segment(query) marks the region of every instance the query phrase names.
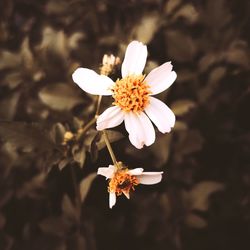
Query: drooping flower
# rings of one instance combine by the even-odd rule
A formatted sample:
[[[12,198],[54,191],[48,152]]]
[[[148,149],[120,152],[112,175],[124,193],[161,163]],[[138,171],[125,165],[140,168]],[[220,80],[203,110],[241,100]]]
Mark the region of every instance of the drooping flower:
[[[137,168],[130,170],[123,166],[121,162],[119,162],[119,168],[109,164],[109,167],[103,167],[99,168],[97,174],[104,176],[109,180],[108,193],[109,191],[109,207],[111,208],[115,205],[116,201],[116,196],[124,194],[129,200],[130,196],[130,191],[134,191],[136,185],[141,184],[150,185],[159,183],[161,181],[163,172],[144,172],[143,168]]]
[[[146,63],[147,53],[147,46],[137,41],[133,41],[128,45],[123,63],[121,68],[122,78],[114,82],[107,76],[97,74],[92,70],[85,68],[78,68],[72,75],[74,82],[78,84],[83,90],[91,94],[98,95],[111,95],[114,99],[113,106],[106,109],[97,119],[97,130],[102,130],[118,126],[124,121],[126,130],[129,134],[129,138],[131,142],[136,148],[141,149],[144,145],[148,146],[154,143],[155,139],[155,131],[152,122],[154,123],[160,132],[165,133],[169,132],[175,123],[175,115],[167,105],[153,96],[162,92],[172,85],[177,76],[172,66],[171,62],[167,62],[154,69],[146,76],[142,74],[144,68]]]

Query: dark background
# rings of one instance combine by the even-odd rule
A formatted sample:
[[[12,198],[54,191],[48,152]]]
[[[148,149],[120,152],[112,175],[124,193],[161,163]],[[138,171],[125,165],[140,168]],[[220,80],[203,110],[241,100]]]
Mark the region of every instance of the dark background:
[[[143,0],[139,1],[131,0],[90,1],[78,0],[0,0],[0,250],[96,250],[110,249],[179,250],[250,250],[250,129],[249,46],[248,41],[250,8],[249,1],[225,0],[188,1],[180,0]],[[85,93],[72,82],[71,74],[79,65],[99,71],[104,53],[111,53],[122,58],[127,44],[134,39],[147,43],[149,54],[146,72],[167,61],[171,61],[178,76],[174,85],[158,97],[171,107],[178,119],[172,133],[163,135],[158,132],[155,144],[139,151],[130,145],[123,125],[109,132],[117,157],[131,168],[141,167],[149,171],[164,171],[163,182],[153,186],[138,186],[128,202],[125,197],[119,197],[116,205],[111,211],[108,207],[107,183],[103,177],[95,175],[97,168],[107,166],[112,162],[101,137],[93,128],[86,134],[81,136],[81,129],[94,115],[96,98]],[[66,142],[63,135],[69,131],[75,137]],[[104,99],[101,110],[109,106],[109,99]],[[120,77],[119,68],[110,77]],[[78,185],[80,185],[81,205],[79,200]]]

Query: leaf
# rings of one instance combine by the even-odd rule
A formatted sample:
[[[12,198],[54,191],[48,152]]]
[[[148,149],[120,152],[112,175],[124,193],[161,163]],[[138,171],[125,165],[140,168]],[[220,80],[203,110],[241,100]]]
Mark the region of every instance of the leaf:
[[[5,50],[1,50],[3,51],[0,51],[0,70],[12,68],[14,68],[21,64],[21,59],[20,55]]]
[[[73,120],[73,128],[76,130],[78,130],[83,127],[84,123],[83,120],[80,119],[76,117],[74,117]]]
[[[65,194],[62,201],[62,209],[64,217],[66,217],[73,221],[77,222],[78,218],[77,213],[77,211],[74,205],[68,195]]]
[[[245,43],[242,41],[234,41],[230,46],[228,50],[223,54],[223,59],[230,63],[235,64],[241,66],[245,68],[249,68],[250,64],[249,53],[249,49],[247,45],[247,43]]]
[[[194,186],[188,193],[183,196],[186,196],[186,203],[189,209],[190,210],[194,210],[205,211],[208,209],[209,205],[209,196],[214,193],[220,191],[224,190],[224,184],[214,181],[202,181]]]
[[[203,228],[207,226],[207,222],[204,219],[197,215],[193,213],[189,213],[186,217],[185,220],[186,224],[191,227],[194,228],[199,229]]]
[[[0,122],[0,139],[4,144],[4,148],[9,156],[10,156],[11,164],[16,164],[25,167],[25,165],[21,163],[20,165],[20,157],[30,161],[35,161],[34,166],[35,167],[41,170],[49,171],[52,166],[62,157],[62,153],[58,147],[56,146],[48,135],[48,133],[41,128],[38,124],[30,124],[18,122]]]
[[[180,116],[185,114],[189,112],[190,110],[191,109],[195,107],[196,106],[195,102],[194,102],[191,100],[185,99],[181,99],[183,100],[178,100],[174,102],[171,106],[171,110],[173,111],[176,116]]]
[[[70,7],[71,1],[65,1],[52,0],[48,1],[45,7],[46,11],[47,14],[52,15],[60,15],[65,13],[68,9]]]
[[[24,185],[17,190],[16,193],[17,198],[22,199],[20,198],[27,197],[35,197],[37,196],[36,191],[44,187],[45,183],[46,174],[43,172],[39,174],[35,176],[28,181],[24,183]]]
[[[91,148],[91,145],[93,141],[97,134],[101,133],[100,132],[94,129],[89,129],[84,136],[84,144],[86,147],[88,152],[90,152]]]
[[[214,28],[214,29],[218,30],[222,29],[225,25],[229,24],[232,18],[232,14],[230,12],[229,6],[227,1],[225,0],[218,0],[216,1],[207,1],[206,4],[205,9],[205,13],[202,13],[207,25]],[[221,36],[221,33],[219,33],[217,34]]]
[[[66,132],[66,130],[64,126],[60,123],[57,123],[53,125],[51,132],[51,137],[52,137],[55,144],[60,145],[61,145],[64,140],[64,136]]]
[[[73,49],[77,49],[79,47],[80,41],[84,39],[86,35],[84,33],[80,32],[76,32],[74,33],[69,37],[68,42],[68,47],[73,50]]]
[[[166,14],[170,14],[181,4],[181,0],[170,0],[166,2],[165,7],[165,12]]]
[[[150,13],[149,15],[143,16],[143,17],[138,25],[136,26],[135,27],[132,32],[132,37],[136,40],[143,42],[145,44],[149,44],[152,39],[157,31],[161,28],[160,16],[159,13]]]
[[[220,60],[221,56],[217,54],[209,52],[208,52],[202,57],[201,58],[198,64],[198,66],[200,71],[203,72],[207,71],[209,68],[210,67],[215,64],[218,60],[219,58]]]
[[[33,55],[30,49],[30,45],[29,38],[27,37],[25,37],[22,43],[20,51],[20,55],[22,59],[22,63],[25,67],[27,69],[32,69],[34,65],[35,62],[34,61]]]
[[[13,190],[10,190],[6,191],[2,194],[1,192],[0,203],[0,208],[1,208],[6,204],[7,204],[12,197],[13,195]]]
[[[86,148],[83,146],[79,148],[79,145],[74,145],[72,149],[72,152],[74,160],[79,163],[80,167],[82,168],[85,162],[86,156]]]
[[[63,30],[59,30],[59,31],[56,30],[51,27],[48,26],[44,28],[42,34],[42,40],[40,44],[37,47],[38,52],[43,53],[53,52],[55,54],[60,57],[64,58],[64,59],[68,58],[69,52],[67,44],[67,38]]]
[[[147,75],[148,74],[154,69],[158,67],[160,65],[155,61],[151,60],[147,60],[146,67],[145,65],[144,71]]]
[[[220,81],[225,75],[227,71],[226,67],[222,66],[221,66],[214,68],[212,72],[211,72],[209,77],[208,84],[213,85]]]
[[[1,212],[0,215],[0,230],[2,230],[6,222],[6,220],[3,214]]]
[[[222,66],[221,66],[214,68],[210,73],[207,85],[200,89],[199,92],[198,96],[200,103],[206,103],[207,101],[212,95],[215,91],[217,87],[219,87],[220,80],[224,77],[227,71],[226,67]]]
[[[204,139],[201,134],[199,130],[180,130],[178,133],[178,139],[179,140],[175,141],[175,151],[179,153],[175,155],[174,154],[175,159],[177,162],[181,162],[182,161],[184,156],[197,152],[201,150],[204,142]]]
[[[80,182],[80,190],[81,200],[83,203],[87,195],[92,183],[96,176],[96,173],[92,173],[90,174]]]
[[[6,69],[17,68],[22,65],[22,69],[25,68],[29,69],[33,67],[34,65],[33,55],[31,52],[29,42],[29,38],[27,37],[25,37],[21,45],[21,46],[20,50],[16,53],[11,52],[6,50],[0,51],[0,70]]]
[[[193,71],[191,71],[187,69],[179,69],[178,72],[178,81],[179,83],[186,82],[192,82],[196,81],[197,73]]]
[[[61,162],[58,163],[58,167],[60,171],[61,170],[69,164],[71,160],[70,158],[65,158],[59,161]]]
[[[82,234],[82,233],[79,232],[74,235],[75,236],[74,241],[75,247],[72,249],[77,249],[82,250],[89,249],[89,247],[87,247],[87,241],[85,237],[87,236]]]
[[[17,92],[10,96],[9,96],[5,98],[0,101],[0,119],[7,120],[12,120],[14,117],[16,113],[16,110],[17,106],[20,96],[21,95]]]
[[[90,146],[90,151],[92,162],[95,162],[97,160],[98,156],[98,149],[97,145],[98,141],[100,141],[102,134],[102,133],[98,131],[98,132],[94,138],[93,139]]]
[[[186,4],[176,12],[173,18],[176,19],[180,18],[184,18],[186,20],[191,24],[195,23],[198,19],[199,18],[199,14],[196,8],[191,4]]]
[[[46,151],[50,151],[54,149],[55,149],[55,145],[49,137],[47,133],[40,128],[38,124],[31,124],[20,122],[5,122],[1,121],[0,124],[0,138],[4,141],[12,144],[16,147],[25,148],[35,148]]]
[[[167,43],[169,57],[177,61],[182,62],[187,62],[192,60],[196,54],[197,48],[196,50],[196,45],[193,39],[188,35],[180,31],[167,31],[166,34],[166,45]]]
[[[8,86],[9,89],[14,89],[19,86],[22,82],[22,76],[21,72],[15,71],[12,72],[6,75],[2,83],[4,85]]]
[[[173,129],[175,131],[181,131],[189,129],[188,128],[187,124],[184,122],[178,121],[177,120]]]
[[[39,226],[43,232],[61,237],[62,237],[68,234],[72,225],[72,222],[68,220],[66,220],[62,217],[56,216],[58,217],[54,217],[50,216],[52,217],[48,217],[41,222],[40,221]]]
[[[150,147],[150,151],[153,152],[154,158],[155,156],[154,167],[159,168],[168,161],[170,154],[171,145],[172,139],[172,134],[165,134],[159,136],[154,144]]]
[[[169,218],[170,218],[173,211],[172,210],[171,200],[170,199],[168,193],[164,193],[160,195],[159,198],[159,202],[161,206],[163,209],[164,213],[164,217],[168,219]]]
[[[39,97],[42,102],[51,108],[58,111],[68,111],[72,109],[75,106],[83,102],[83,99],[79,96],[78,92],[75,87],[62,83],[55,83],[57,84],[49,85],[45,86],[39,93]]]

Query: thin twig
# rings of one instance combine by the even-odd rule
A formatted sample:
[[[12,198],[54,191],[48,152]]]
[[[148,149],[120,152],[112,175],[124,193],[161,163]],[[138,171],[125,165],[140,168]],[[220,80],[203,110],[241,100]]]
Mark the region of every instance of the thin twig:
[[[107,133],[104,129],[103,131],[104,139],[110,155],[115,166],[117,166],[117,161],[115,155],[113,151],[110,143],[108,137]]]
[[[102,96],[100,95],[99,94],[97,101],[97,106],[95,116],[95,118],[97,118],[99,114],[100,110],[100,105],[102,100]]]

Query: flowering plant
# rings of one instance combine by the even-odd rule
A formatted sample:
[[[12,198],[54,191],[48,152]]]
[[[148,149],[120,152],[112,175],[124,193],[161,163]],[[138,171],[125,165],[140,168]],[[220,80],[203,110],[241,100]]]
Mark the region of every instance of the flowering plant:
[[[99,95],[98,105],[96,115],[96,129],[104,132],[105,141],[114,165],[111,165],[107,168],[98,168],[98,174],[105,176],[109,181],[109,205],[111,209],[116,204],[116,195],[124,194],[129,199],[129,193],[137,184],[155,184],[161,181],[163,172],[143,172],[143,168],[138,168],[130,170],[123,166],[123,163],[117,161],[111,146],[105,129],[116,127],[124,121],[126,129],[129,135],[129,140],[136,148],[141,149],[144,145],[149,146],[155,142],[155,131],[152,122],[154,123],[160,132],[165,133],[170,132],[175,123],[175,115],[167,105],[153,96],[160,93],[168,88],[175,80],[177,76],[170,61],[158,67],[153,70],[146,76],[142,73],[146,63],[147,53],[147,46],[137,41],[132,41],[127,47],[124,60],[121,67],[122,78],[115,81],[108,77],[108,75],[112,69],[112,65],[116,64],[118,60],[113,56],[108,57],[105,55],[103,59],[103,66],[99,75],[93,70],[85,68],[80,68],[76,69],[72,76],[74,82],[83,90],[94,95]],[[108,108],[100,115],[98,114],[102,96],[110,96],[114,99],[113,106]]]

